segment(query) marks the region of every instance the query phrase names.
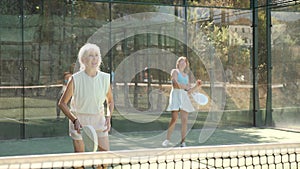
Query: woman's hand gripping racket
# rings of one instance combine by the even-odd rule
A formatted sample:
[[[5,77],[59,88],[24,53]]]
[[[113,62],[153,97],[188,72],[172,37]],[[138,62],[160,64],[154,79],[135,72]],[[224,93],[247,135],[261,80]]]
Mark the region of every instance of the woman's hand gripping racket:
[[[89,125],[86,125],[81,128],[81,132],[85,148],[85,151],[88,152],[96,152],[98,148],[98,139],[96,131],[93,127]]]
[[[194,92],[190,95],[192,95],[192,97],[196,103],[202,106],[207,104],[208,102],[208,97],[205,95],[201,93],[197,92]],[[200,87],[202,85],[202,81],[201,80],[197,80],[196,83],[196,87]]]
[[[86,153],[87,152],[96,152],[98,148],[98,139],[97,134],[95,130],[92,126],[88,125],[81,125],[81,124],[77,118],[73,121],[75,130],[82,135],[82,137]]]

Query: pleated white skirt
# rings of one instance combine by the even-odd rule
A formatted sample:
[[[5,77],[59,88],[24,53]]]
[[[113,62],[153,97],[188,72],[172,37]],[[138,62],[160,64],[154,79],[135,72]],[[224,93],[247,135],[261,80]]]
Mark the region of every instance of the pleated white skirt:
[[[169,99],[169,104],[166,111],[176,111],[183,110],[187,112],[191,112],[195,111],[195,110],[188,95],[187,91],[186,91],[182,89],[176,89],[172,88]]]

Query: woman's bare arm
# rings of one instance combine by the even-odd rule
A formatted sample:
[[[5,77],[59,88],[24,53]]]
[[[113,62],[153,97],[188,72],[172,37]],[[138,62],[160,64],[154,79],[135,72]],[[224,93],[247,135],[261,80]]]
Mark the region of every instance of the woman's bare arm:
[[[69,108],[68,103],[70,100],[73,94],[73,90],[74,84],[73,78],[71,78],[68,83],[66,89],[63,94],[59,101],[58,105],[59,107],[68,118],[74,123],[74,121],[75,121],[77,117],[72,113],[71,112]]]

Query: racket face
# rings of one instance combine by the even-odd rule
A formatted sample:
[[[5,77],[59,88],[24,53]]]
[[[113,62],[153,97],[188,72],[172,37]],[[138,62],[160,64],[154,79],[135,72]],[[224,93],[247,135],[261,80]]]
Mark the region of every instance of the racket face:
[[[96,152],[98,147],[98,140],[97,135],[95,130],[92,126],[86,125],[88,126],[83,126],[81,132],[85,148],[85,151],[88,152]]]
[[[208,97],[206,95],[199,93],[193,93],[192,96],[195,101],[200,105],[206,105],[208,102]]]

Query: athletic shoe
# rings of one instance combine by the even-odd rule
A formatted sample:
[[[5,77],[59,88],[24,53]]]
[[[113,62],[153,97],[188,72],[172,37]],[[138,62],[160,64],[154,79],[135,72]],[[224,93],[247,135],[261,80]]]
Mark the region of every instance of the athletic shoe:
[[[181,145],[181,147],[186,147],[186,143],[184,142],[182,142]]]
[[[162,146],[165,147],[169,146],[171,144],[169,140],[168,141],[167,139],[163,141]]]

